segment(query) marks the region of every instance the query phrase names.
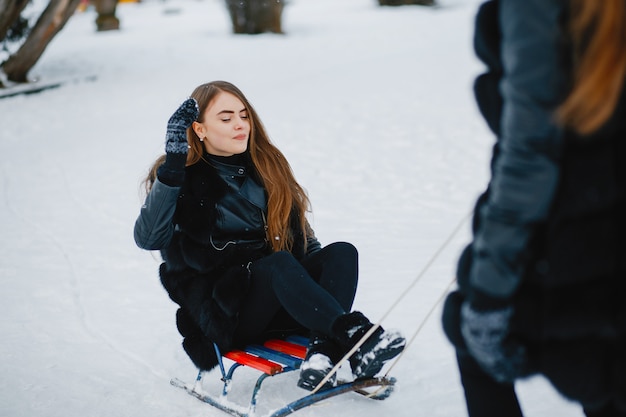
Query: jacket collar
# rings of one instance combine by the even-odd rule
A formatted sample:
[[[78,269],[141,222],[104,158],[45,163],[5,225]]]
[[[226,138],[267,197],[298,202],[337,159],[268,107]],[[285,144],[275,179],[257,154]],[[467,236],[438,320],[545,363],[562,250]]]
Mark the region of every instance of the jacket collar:
[[[233,157],[226,158],[222,157],[218,157],[205,153],[204,158],[208,164],[214,167],[220,174],[238,177],[245,177],[248,173],[248,169],[243,162],[243,158],[231,158]],[[241,163],[236,163],[238,161]]]

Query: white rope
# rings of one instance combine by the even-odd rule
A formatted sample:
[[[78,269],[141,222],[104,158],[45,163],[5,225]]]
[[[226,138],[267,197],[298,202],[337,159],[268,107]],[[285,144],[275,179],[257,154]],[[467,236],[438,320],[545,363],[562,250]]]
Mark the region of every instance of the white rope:
[[[450,243],[470,216],[472,211],[465,215],[422,269],[415,279],[390,307],[387,311],[371,329],[363,335],[359,341],[353,346],[318,384],[311,393],[316,393],[338,370],[366,341],[377,329],[381,327],[381,324],[387,317],[398,305],[421,279],[444,250]],[[436,308],[443,299],[456,279],[453,279],[449,284],[422,321],[417,330],[406,345],[404,351],[412,343]],[[402,355],[398,356],[389,370],[391,369]]]

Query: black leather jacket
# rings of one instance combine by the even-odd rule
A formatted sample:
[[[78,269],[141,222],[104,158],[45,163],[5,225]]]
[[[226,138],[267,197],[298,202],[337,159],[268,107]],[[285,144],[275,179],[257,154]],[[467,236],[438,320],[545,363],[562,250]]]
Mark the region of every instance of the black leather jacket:
[[[137,246],[150,250],[160,250],[164,261],[160,268],[160,278],[171,299],[181,307],[177,313],[177,326],[184,339],[183,346],[195,365],[201,369],[210,369],[218,363],[211,343],[216,343],[224,351],[232,349],[234,332],[237,326],[239,310],[248,290],[251,277],[249,264],[271,253],[265,232],[266,200],[265,190],[249,164],[232,165],[206,155],[201,161],[186,168],[182,187],[171,187],[157,180],[148,195],[135,224],[134,234]],[[291,216],[291,232],[295,241],[290,252],[297,260],[321,248],[310,227],[305,238],[300,230],[298,216],[294,211]]]
[[[267,210],[267,204],[265,191],[254,176],[248,174],[249,168],[243,165],[231,165],[221,162],[215,158],[208,157],[206,161],[216,169],[219,175],[232,191],[224,195],[216,209],[218,210],[218,217],[212,237],[212,244],[220,248],[233,244],[239,244],[247,242],[261,244],[266,241],[265,227],[266,223],[265,214]]]
[[[266,237],[265,233],[267,204],[265,191],[260,182],[245,164],[232,165],[225,163],[226,159],[205,155],[205,159],[197,164],[208,164],[213,167],[228,189],[219,200],[213,202],[216,213],[216,222],[211,229],[209,243],[219,251],[232,244],[254,244],[260,247],[265,245]],[[181,198],[181,187],[170,187],[157,179],[147,197],[135,224],[134,237],[138,246],[147,250],[161,250],[163,255],[170,243],[175,231],[179,231],[175,214],[178,202]],[[307,253],[311,253],[320,249],[321,245],[312,231],[307,237]],[[200,173],[197,182],[201,188],[204,183],[210,189],[209,178]],[[189,167],[186,171],[202,171]],[[209,202],[207,198],[200,206]],[[212,193],[207,188],[207,196]]]

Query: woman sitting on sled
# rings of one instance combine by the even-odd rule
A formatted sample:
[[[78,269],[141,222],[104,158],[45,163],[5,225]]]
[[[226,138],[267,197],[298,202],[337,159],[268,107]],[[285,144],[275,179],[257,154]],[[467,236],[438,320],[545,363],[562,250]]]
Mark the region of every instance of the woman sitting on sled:
[[[256,112],[239,89],[230,83],[215,81],[199,86],[171,117],[167,125],[165,155],[156,161],[146,181],[148,194],[135,225],[134,235],[137,246],[149,250],[160,250],[163,260],[160,270],[161,281],[172,300],[180,306],[176,317],[178,329],[184,338],[183,347],[196,366],[203,370],[210,370],[218,363],[213,342],[224,352],[272,337],[304,333],[310,340],[298,383],[304,389],[313,390],[339,360],[374,326],[362,313],[351,310],[356,291],[358,272],[358,253],[352,244],[341,242],[322,247],[316,238],[305,216],[310,203],[303,189],[297,182],[285,157],[271,142]],[[374,377],[387,361],[398,355],[404,349],[405,339],[399,334],[378,328],[349,359],[355,379]],[[333,376],[324,387],[333,386],[337,380]]]

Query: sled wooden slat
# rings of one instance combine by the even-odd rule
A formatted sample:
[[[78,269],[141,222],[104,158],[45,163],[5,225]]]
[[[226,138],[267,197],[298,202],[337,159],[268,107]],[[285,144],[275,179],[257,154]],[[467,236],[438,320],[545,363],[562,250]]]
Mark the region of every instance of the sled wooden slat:
[[[301,359],[292,356],[278,351],[273,350],[264,346],[259,346],[254,345],[246,347],[246,352],[272,362],[276,362],[284,367],[283,372],[299,368],[302,361]]]
[[[274,340],[269,340],[264,343],[264,347],[265,346],[276,351],[282,352],[296,357],[301,359],[305,359],[307,347],[306,346],[294,343],[288,341],[280,340],[272,339]]]
[[[243,351],[238,350],[225,353],[223,356],[239,364],[251,367],[269,375],[274,375],[283,372],[283,367],[279,364],[258,356],[253,355]]]

